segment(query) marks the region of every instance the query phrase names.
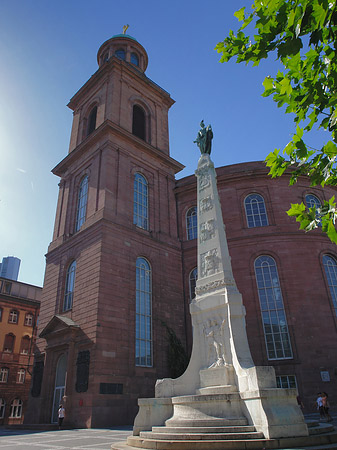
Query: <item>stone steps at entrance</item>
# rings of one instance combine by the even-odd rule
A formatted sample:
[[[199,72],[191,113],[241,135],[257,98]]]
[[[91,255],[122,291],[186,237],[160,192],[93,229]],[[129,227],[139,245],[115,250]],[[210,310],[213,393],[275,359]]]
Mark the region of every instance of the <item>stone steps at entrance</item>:
[[[184,427],[193,427],[191,428],[200,427],[215,427],[238,426],[247,426],[249,421],[244,417],[239,418],[235,417],[231,418],[214,418],[208,417],[207,419],[202,418],[198,419],[194,418],[195,419],[185,419],[179,418],[179,420],[172,419],[166,420],[166,426],[171,427],[183,428]]]
[[[194,440],[192,441],[201,440],[232,440],[259,439],[263,439],[264,437],[263,433],[257,432],[231,433],[194,433],[190,432],[186,433],[156,433],[152,431],[150,432],[140,432],[140,438],[147,439],[172,440]]]
[[[256,432],[255,427],[251,426],[238,424],[232,419],[232,425],[214,426],[207,426],[195,423],[195,421],[190,421],[194,425],[184,426],[157,426],[152,428],[152,431],[144,431],[140,432],[140,436],[131,436],[127,439],[127,443],[125,449],[138,448],[149,450],[250,450],[273,449],[288,450],[292,449],[301,450],[337,450],[337,432],[331,424],[320,424],[315,421],[308,422],[309,436],[274,439],[265,439],[262,433]],[[115,446],[116,450],[120,448]]]
[[[234,426],[212,427],[179,427],[161,426],[152,427],[152,431],[156,433],[239,433],[252,432],[256,431],[254,426],[250,425],[246,425],[244,426]]]

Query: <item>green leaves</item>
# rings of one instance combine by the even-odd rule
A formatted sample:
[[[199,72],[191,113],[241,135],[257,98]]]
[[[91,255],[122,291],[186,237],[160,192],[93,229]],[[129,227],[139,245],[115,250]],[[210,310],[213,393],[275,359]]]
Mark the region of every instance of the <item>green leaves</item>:
[[[272,177],[280,176],[290,169],[290,184],[295,183],[299,176],[308,176],[312,185],[337,185],[336,159],[337,155],[337,42],[337,15],[336,0],[260,0],[254,2],[250,14],[243,7],[234,14],[242,24],[236,34],[231,30],[227,38],[216,46],[216,50],[222,54],[220,62],[226,62],[233,58],[238,62],[252,63],[254,67],[263,59],[273,54],[284,65],[284,71],[265,78],[263,82],[264,91],[262,97],[272,96],[278,107],[285,107],[285,112],[293,114],[296,130],[291,141],[287,145],[282,152],[276,150],[267,156],[266,161]],[[312,149],[306,142],[307,135],[313,128],[315,124],[325,129],[330,135],[321,149]],[[291,210],[303,229],[308,230],[317,227],[316,211],[295,211],[293,204]],[[328,214],[323,214],[321,221],[323,231],[336,243],[335,215],[330,211]],[[254,24],[255,32],[253,36],[246,35],[244,31],[248,24]]]

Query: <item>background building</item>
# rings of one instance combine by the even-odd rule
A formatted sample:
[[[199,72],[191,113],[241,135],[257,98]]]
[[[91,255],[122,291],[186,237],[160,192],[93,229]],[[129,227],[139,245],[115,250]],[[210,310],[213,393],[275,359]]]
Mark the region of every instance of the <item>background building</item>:
[[[36,340],[36,327],[40,304],[40,299],[42,288],[6,279],[0,277],[0,424],[14,424],[23,423],[28,397],[33,365],[35,338]]]
[[[4,257],[1,264],[0,265],[0,277],[1,277],[17,281],[21,261],[19,258],[12,256],[7,256],[9,257]]]
[[[53,239],[48,249],[39,328],[39,336],[27,422],[44,423],[56,422],[59,402],[66,404],[66,421],[71,425],[93,427],[131,423],[137,411],[137,397],[153,396],[155,381],[176,371],[169,363],[177,348],[171,345],[168,331],[173,331],[183,346],[191,347],[189,303],[193,297],[196,277],[196,248],[197,226],[195,176],[175,181],[175,174],[184,167],[169,156],[168,111],[173,102],[170,95],[144,75],[148,58],[143,47],[130,35],[117,35],[104,43],[98,51],[98,70],[74,96],[68,105],[74,112],[69,154],[53,169],[53,173],[61,178]],[[305,235],[284,212],[292,202],[304,200],[309,204],[322,202],[334,189],[309,188],[307,180],[303,179],[294,187],[289,188],[287,177],[273,181],[262,162],[224,166],[217,170],[219,191],[235,277],[246,307],[248,335],[255,364],[274,364],[280,387],[297,386],[305,402],[310,402],[320,388],[335,396],[337,349],[335,288],[337,281],[336,247],[319,231]],[[322,339],[322,326],[329,340]]]

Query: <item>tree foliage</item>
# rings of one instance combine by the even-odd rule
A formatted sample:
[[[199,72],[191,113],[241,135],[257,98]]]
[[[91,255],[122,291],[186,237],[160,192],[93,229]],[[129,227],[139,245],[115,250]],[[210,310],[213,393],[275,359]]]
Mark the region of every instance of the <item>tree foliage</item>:
[[[272,96],[278,107],[286,106],[286,113],[294,113],[295,131],[291,140],[281,152],[277,149],[266,157],[266,162],[273,177],[281,176],[287,169],[291,169],[290,184],[294,184],[302,174],[308,176],[312,186],[318,185],[325,186],[337,184],[336,158],[337,154],[337,24],[336,0],[257,0],[253,3],[251,11],[247,13],[244,7],[234,14],[242,24],[235,34],[232,30],[224,41],[217,44],[216,50],[222,54],[221,62],[226,62],[235,57],[237,62],[252,62],[254,67],[273,53],[282,64],[285,70],[279,71],[274,77],[268,76],[263,81],[264,91],[263,96]],[[307,231],[321,226],[333,242],[337,243],[337,235],[336,226],[337,216],[335,200],[332,198],[319,209],[305,207],[304,203],[291,205],[288,215],[293,216],[301,223],[300,228]],[[320,149],[311,147],[307,141],[314,126],[326,130],[327,140]],[[246,26],[258,32],[253,36],[245,35]]]

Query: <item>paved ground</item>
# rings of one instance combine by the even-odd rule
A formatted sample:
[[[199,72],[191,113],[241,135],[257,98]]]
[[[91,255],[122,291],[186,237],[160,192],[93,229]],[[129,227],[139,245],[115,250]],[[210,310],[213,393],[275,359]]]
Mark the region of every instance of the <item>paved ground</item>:
[[[113,429],[80,429],[68,430],[46,431],[16,430],[12,429],[8,430],[0,426],[0,449],[3,450],[111,450],[111,445],[118,442],[125,441],[127,437],[132,434],[132,427],[117,427]],[[319,416],[316,412],[312,414],[305,414],[306,420],[318,420]],[[337,428],[337,414],[334,410],[333,415],[333,423]]]
[[[119,442],[125,440],[132,432],[131,426],[122,428],[108,429],[80,429],[68,430],[46,431],[42,432],[27,430],[7,430],[0,427],[0,449],[3,450],[111,450],[111,445],[115,442]]]

